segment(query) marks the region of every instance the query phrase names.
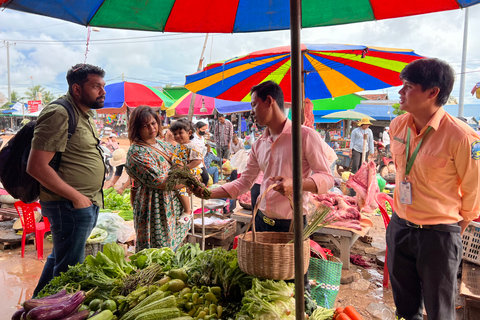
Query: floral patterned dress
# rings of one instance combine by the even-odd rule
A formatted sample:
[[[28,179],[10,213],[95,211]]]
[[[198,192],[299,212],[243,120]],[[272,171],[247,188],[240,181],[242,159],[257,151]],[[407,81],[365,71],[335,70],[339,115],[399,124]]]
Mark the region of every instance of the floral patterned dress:
[[[175,192],[168,192],[158,188],[166,179],[171,165],[164,156],[154,149],[143,145],[133,144],[129,149],[127,155],[127,159],[125,167],[127,172],[134,182],[138,187],[134,201],[134,225],[136,232],[136,252],[146,248],[154,248],[169,247],[175,251],[185,238],[190,227],[190,223],[182,224],[178,222],[178,218],[183,212],[182,206]],[[156,147],[170,157],[173,155],[173,150],[170,144],[158,140]]]

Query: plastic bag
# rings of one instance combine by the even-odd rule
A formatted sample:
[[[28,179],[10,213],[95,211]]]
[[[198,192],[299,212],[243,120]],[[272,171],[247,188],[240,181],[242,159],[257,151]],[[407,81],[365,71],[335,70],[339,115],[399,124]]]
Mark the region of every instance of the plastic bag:
[[[108,235],[104,242],[104,243],[117,242],[125,243],[130,237],[134,232],[133,228],[125,224],[125,220],[116,213],[110,212],[100,212],[97,221],[96,227],[106,230],[108,233]]]
[[[231,166],[237,169],[237,173],[242,173],[245,169],[247,165],[248,155],[247,153],[243,148],[236,153],[232,156],[230,162]]]

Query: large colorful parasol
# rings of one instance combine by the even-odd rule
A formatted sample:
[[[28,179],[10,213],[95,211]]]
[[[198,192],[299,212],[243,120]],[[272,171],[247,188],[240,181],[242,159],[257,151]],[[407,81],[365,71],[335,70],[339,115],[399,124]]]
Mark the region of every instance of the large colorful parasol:
[[[201,1],[181,0],[148,1],[130,0],[51,0],[47,1],[29,0],[0,0],[1,7],[48,16],[87,26],[157,31],[205,33],[232,33],[290,29],[290,0],[205,0]],[[480,0],[397,0],[384,1],[380,0],[302,0],[301,5],[301,28],[335,25],[378,20],[463,8],[479,3]]]
[[[358,45],[324,44],[315,45],[305,44],[301,46],[302,52],[302,80],[305,97],[313,100],[337,97],[360,91],[381,89],[401,85],[398,73],[410,62],[423,57],[408,49],[395,49],[371,47]],[[221,99],[239,101],[250,101],[250,90],[252,86],[268,80],[276,81],[282,88],[287,102],[291,102],[291,72],[290,45],[251,53],[245,56],[209,65],[201,71],[187,77],[185,87],[193,92]]]
[[[128,82],[124,81],[125,82],[116,83],[105,86],[106,95],[105,97],[104,108],[96,110],[99,113],[125,113],[128,108],[135,108],[141,105],[147,105],[156,108],[161,108],[165,109],[171,106],[175,102],[160,91],[152,87],[137,83]]]
[[[222,100],[200,95],[195,95],[194,108],[193,115],[197,116],[206,115],[211,115],[215,108],[220,113],[231,113],[249,111],[251,110],[251,106],[250,102],[242,102]],[[171,107],[167,109],[167,117],[176,117],[188,115],[192,97],[192,92],[188,92],[176,101]]]

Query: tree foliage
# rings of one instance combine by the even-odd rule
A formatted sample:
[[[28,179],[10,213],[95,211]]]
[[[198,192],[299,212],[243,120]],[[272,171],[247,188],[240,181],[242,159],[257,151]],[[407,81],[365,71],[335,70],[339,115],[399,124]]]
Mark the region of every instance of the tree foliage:
[[[400,104],[398,103],[396,103],[392,105],[393,110],[393,114],[397,116],[403,114],[407,112],[405,111],[400,109]]]
[[[55,99],[54,95],[49,91],[45,88],[39,85],[36,85],[29,87],[25,93],[25,98],[29,100],[36,100],[37,98],[37,93],[41,92],[43,106],[44,105],[46,105]]]

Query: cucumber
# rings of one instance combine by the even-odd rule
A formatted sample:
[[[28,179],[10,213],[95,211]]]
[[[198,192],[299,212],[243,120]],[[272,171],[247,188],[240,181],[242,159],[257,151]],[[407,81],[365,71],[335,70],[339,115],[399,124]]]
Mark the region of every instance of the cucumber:
[[[113,313],[109,310],[103,310],[103,311],[96,315],[90,318],[87,319],[89,320],[112,320],[114,317]]]

